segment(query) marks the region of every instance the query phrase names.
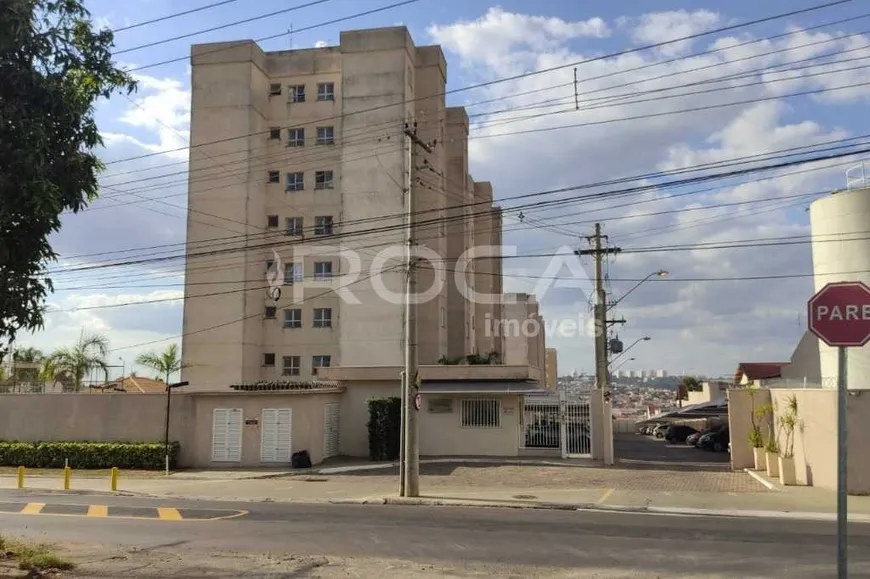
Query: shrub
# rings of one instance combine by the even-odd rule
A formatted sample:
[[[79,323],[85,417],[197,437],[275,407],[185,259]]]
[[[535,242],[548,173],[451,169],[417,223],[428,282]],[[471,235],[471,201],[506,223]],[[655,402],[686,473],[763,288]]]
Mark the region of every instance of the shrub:
[[[84,469],[102,469],[115,467],[125,469],[158,470],[165,467],[165,448],[163,443],[87,442],[36,442],[0,441],[0,466],[22,466],[30,468],[63,468],[68,460],[69,467]],[[170,446],[170,468],[174,468],[176,464],[180,445],[174,441]]]
[[[367,401],[369,416],[368,428],[369,446],[369,455],[371,460],[375,461],[396,460],[399,456],[400,435],[401,429],[401,399],[396,397],[389,398],[374,398]]]

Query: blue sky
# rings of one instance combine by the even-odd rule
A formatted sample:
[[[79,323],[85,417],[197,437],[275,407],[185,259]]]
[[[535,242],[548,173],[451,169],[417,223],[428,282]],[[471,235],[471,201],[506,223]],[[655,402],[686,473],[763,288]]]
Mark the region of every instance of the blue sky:
[[[637,103],[586,100],[595,110],[571,111],[494,127],[481,123],[472,128],[471,171],[477,180],[492,180],[497,198],[762,153],[860,135],[868,132],[867,87],[840,90],[843,85],[870,81],[869,67],[836,73],[832,65],[795,73],[787,83],[764,67],[786,68],[792,60],[832,55],[815,63],[869,57],[870,17],[808,32],[802,29],[864,14],[865,4],[853,2],[698,40],[581,65],[578,70],[585,99],[700,83],[686,92],[716,85],[720,91],[666,99],[667,91]],[[292,35],[293,48],[338,43],[340,30],[404,24],[418,44],[441,43],[448,61],[448,89],[578,61],[818,4],[814,1],[721,2],[683,1],[508,1],[495,4],[479,0],[421,0],[414,4]],[[82,215],[69,216],[53,242],[67,264],[106,259],[85,254],[184,242],[186,151],[168,152],[186,145],[189,99],[188,62],[184,60],[138,71],[141,91],[130,100],[119,94],[98,107],[98,120],[107,140],[103,158],[109,161],[155,153],[159,155],[111,165],[102,181],[107,198]],[[842,187],[844,167],[838,165],[761,181],[751,178],[733,179],[710,191],[670,199],[671,191],[655,191],[634,197],[638,204],[613,210],[611,201],[563,209],[528,210],[524,224],[506,215],[505,241],[523,253],[577,246],[594,219],[601,219],[614,242],[625,248],[807,234],[806,200],[772,203],[769,199]],[[708,374],[729,374],[739,361],[787,359],[801,334],[800,316],[813,285],[807,278],[774,282],[649,282],[622,305],[619,313],[631,321],[620,333],[627,344],[646,333],[654,339],[633,350],[637,369],[662,367]],[[22,340],[48,350],[75,338],[82,327],[105,332],[128,365],[139,351],[161,348],[181,334],[181,301],[91,310],[71,309],[179,297],[182,279],[177,264],[95,274],[59,276],[51,307],[67,311],[50,314],[46,331]],[[189,55],[190,43],[281,37],[261,43],[266,51],[291,48],[290,31],[390,4],[390,0],[331,0],[320,5],[142,49],[126,49],[296,6],[303,2],[233,3],[116,34],[117,61],[134,68]],[[618,296],[645,274],[664,267],[676,278],[808,273],[812,266],[808,244],[783,248],[624,255],[610,263],[611,290]],[[572,78],[571,68],[447,97],[450,104],[467,104],[494,97],[501,101],[468,109],[485,114],[502,107],[539,106],[541,99],[572,98],[570,89],[552,92],[549,88]],[[85,3],[99,23],[115,29],[209,3],[142,0],[119,2],[96,0]],[[542,299],[547,319],[573,319],[586,310],[586,299],[574,288],[553,288]],[[548,343],[559,348],[561,372],[591,368],[591,343],[584,338],[554,336]],[[509,291],[533,291],[546,260],[507,260]],[[515,136],[497,134],[580,122],[593,125]],[[137,178],[172,174],[147,190],[136,186]],[[712,106],[711,110],[662,116],[663,111]],[[824,93],[792,99],[782,94],[819,89]],[[731,83],[709,84],[725,74],[744,75]],[[511,95],[539,87],[543,93],[520,98]],[[866,60],[854,60],[837,67],[861,67]],[[755,101],[725,108],[719,104],[743,100]],[[653,115],[645,120],[622,121],[636,115]],[[752,40],[759,42],[731,49],[726,47]],[[652,212],[661,215],[626,218]]]

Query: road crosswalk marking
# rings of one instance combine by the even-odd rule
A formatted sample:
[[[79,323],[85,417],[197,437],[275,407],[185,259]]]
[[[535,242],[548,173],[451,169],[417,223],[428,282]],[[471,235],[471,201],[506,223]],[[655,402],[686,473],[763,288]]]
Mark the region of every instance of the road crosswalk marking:
[[[158,517],[162,520],[182,520],[182,516],[179,511],[179,510],[175,508],[157,507]]]
[[[45,505],[44,503],[29,503],[19,512],[22,514],[40,514]]]
[[[88,507],[87,516],[92,517],[108,517],[108,507],[105,505],[89,505]]]
[[[125,503],[110,505],[100,504],[23,502],[25,501],[0,501],[0,517],[4,514],[79,517],[110,519],[134,519],[138,520],[199,522],[223,520],[247,515],[248,511],[232,509],[199,508],[194,505],[187,507],[174,507],[143,505],[135,503]]]

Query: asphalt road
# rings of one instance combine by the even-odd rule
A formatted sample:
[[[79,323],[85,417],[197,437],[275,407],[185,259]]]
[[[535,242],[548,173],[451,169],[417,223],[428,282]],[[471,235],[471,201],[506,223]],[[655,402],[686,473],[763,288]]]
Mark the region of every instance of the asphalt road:
[[[346,557],[380,557],[440,563],[467,562],[554,566],[579,570],[589,568],[619,575],[643,571],[645,576],[690,576],[824,578],[835,576],[835,526],[831,523],[787,520],[692,517],[599,512],[366,505],[319,505],[151,500],[121,497],[21,494],[0,491],[0,531],[60,542],[85,542],[157,550],[269,552]],[[870,524],[850,526],[851,577],[870,577]],[[42,514],[19,514],[28,505]]]

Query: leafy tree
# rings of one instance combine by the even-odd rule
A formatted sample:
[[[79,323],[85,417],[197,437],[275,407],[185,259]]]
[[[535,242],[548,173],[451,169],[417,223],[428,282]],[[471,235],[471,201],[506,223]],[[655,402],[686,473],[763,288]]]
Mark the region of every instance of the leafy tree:
[[[120,89],[131,93],[137,87],[131,76],[113,65],[111,53],[113,34],[107,30],[97,31],[80,0],[4,0],[0,5],[0,159],[0,294],[0,350],[6,350],[20,329],[31,330],[43,327],[44,299],[53,288],[45,265],[57,258],[47,238],[61,227],[61,213],[81,211],[98,193],[97,177],[103,166],[93,151],[102,143],[94,118],[94,103]]]
[[[681,384],[685,387],[687,392],[698,392],[702,391],[702,387],[699,381],[695,377],[691,376],[686,376],[682,378]]]
[[[158,373],[164,380],[168,384],[171,375],[181,370],[183,366],[181,359],[178,354],[178,349],[176,344],[171,344],[161,353],[143,353],[136,358],[136,363],[140,365],[148,367]]]
[[[108,379],[108,365],[106,360],[109,350],[108,338],[99,334],[82,334],[78,342],[73,347],[65,347],[54,351],[49,357],[45,369],[45,373],[66,386],[70,386],[76,392],[80,390],[83,379],[90,372],[95,369],[103,370],[106,382]]]
[[[25,348],[16,349],[13,354],[13,359],[15,362],[30,363],[40,363],[45,359],[42,351],[33,347],[27,347]]]

